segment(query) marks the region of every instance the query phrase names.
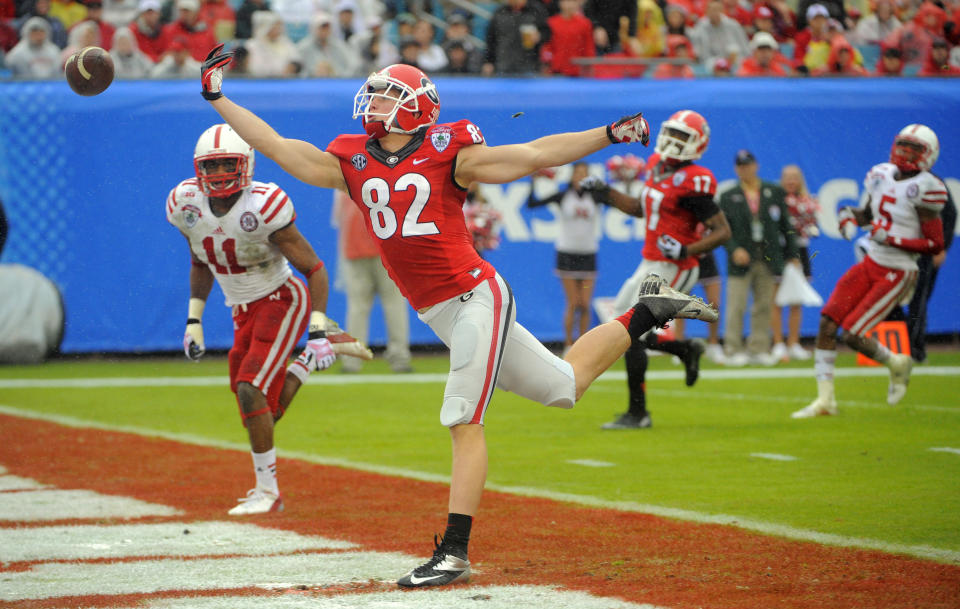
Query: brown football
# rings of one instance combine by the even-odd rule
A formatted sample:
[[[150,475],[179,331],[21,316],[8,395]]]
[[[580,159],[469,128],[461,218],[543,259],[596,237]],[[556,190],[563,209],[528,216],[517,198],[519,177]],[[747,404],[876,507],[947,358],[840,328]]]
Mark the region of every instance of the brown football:
[[[112,82],[114,75],[114,64],[110,54],[100,47],[90,46],[84,48],[70,56],[65,65],[65,73],[66,79],[73,91],[82,96],[93,96],[102,93]]]

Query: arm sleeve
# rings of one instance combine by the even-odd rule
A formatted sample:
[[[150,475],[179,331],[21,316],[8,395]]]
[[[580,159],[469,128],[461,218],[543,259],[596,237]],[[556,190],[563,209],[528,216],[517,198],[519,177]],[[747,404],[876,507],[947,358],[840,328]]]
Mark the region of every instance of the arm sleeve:
[[[910,252],[921,254],[934,255],[940,252],[944,249],[944,237],[943,224],[940,217],[935,218],[921,223],[921,230],[923,237],[914,239],[895,237],[888,237],[887,242],[896,248]]]
[[[699,195],[684,198],[679,201],[680,206],[690,211],[694,214],[698,221],[702,222],[713,216],[721,210],[711,195]]]
[[[533,208],[545,206],[551,203],[559,203],[566,191],[559,191],[550,196],[540,200],[536,199],[533,193],[533,189],[531,189],[531,193],[528,199],[527,204],[528,207]]]

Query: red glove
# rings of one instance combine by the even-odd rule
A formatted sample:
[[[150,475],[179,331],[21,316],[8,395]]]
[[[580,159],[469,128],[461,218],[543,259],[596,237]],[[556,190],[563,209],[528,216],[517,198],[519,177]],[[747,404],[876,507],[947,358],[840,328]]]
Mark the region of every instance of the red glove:
[[[642,113],[637,113],[633,115],[626,116],[606,127],[607,135],[611,143],[632,143],[639,142],[645,146],[649,144],[649,136],[650,130],[648,122],[642,117]]]
[[[203,97],[209,101],[213,101],[222,97],[221,87],[223,76],[222,69],[233,60],[233,52],[221,53],[225,44],[220,44],[211,50],[202,65],[201,70],[202,92]]]

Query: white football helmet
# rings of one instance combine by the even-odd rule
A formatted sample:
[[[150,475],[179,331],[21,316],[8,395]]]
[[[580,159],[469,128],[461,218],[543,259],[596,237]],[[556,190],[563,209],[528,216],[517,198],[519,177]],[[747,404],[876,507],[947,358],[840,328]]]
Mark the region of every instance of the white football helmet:
[[[655,150],[662,159],[679,162],[696,160],[702,156],[709,144],[710,132],[709,125],[702,115],[692,110],[682,110],[675,113],[662,123],[656,143]]]
[[[218,124],[207,129],[199,138],[195,148],[194,159],[195,171],[202,191],[209,196],[223,198],[250,186],[252,180],[255,158],[253,148],[248,144],[227,124]]]
[[[939,143],[935,132],[927,126],[920,124],[911,124],[902,129],[895,138],[890,153],[890,162],[894,164],[902,171],[909,172],[929,170],[935,163],[939,155]]]

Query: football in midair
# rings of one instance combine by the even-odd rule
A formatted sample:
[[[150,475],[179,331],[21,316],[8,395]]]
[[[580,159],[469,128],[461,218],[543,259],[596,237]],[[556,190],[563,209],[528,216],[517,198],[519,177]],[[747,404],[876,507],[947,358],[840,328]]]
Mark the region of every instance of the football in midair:
[[[66,79],[73,91],[82,96],[93,96],[102,93],[112,82],[114,75],[114,63],[109,53],[100,47],[88,46],[70,56],[65,65],[65,73]]]

